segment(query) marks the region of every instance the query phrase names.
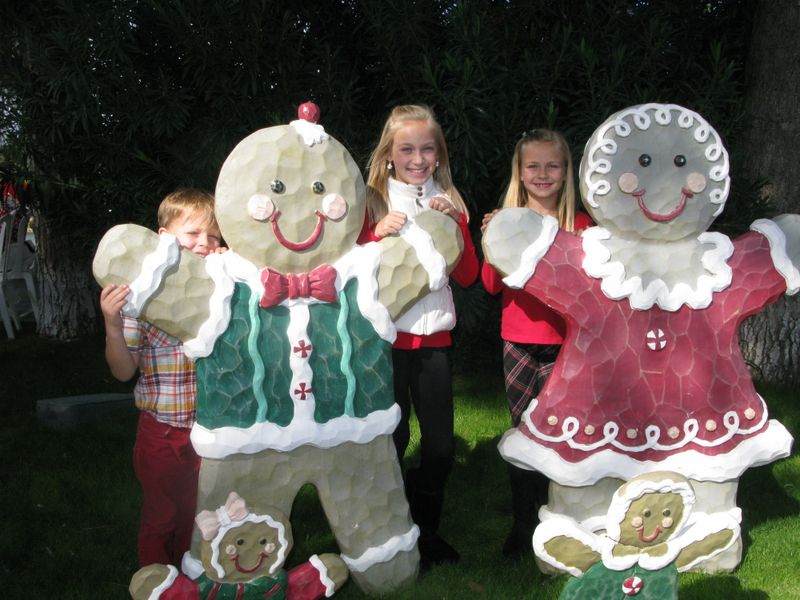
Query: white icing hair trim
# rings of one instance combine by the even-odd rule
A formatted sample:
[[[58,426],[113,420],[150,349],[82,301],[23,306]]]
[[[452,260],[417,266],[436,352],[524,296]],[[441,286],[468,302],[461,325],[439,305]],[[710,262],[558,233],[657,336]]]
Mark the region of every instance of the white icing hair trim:
[[[400,236],[413,248],[420,263],[428,274],[430,291],[440,290],[447,282],[446,262],[441,253],[437,251],[430,235],[427,231],[420,227],[410,218],[400,230]]]
[[[290,122],[290,126],[294,128],[297,133],[303,138],[305,144],[310,147],[316,144],[321,143],[330,137],[321,125],[300,119]]]
[[[319,580],[325,587],[325,596],[330,597],[333,595],[336,589],[334,581],[329,577],[327,568],[318,555],[314,554],[309,559],[309,561],[319,574]]]
[[[212,551],[210,563],[220,579],[225,578],[225,572],[219,561],[220,553],[219,544],[224,536],[230,529],[240,527],[246,523],[265,523],[278,531],[279,547],[275,561],[268,572],[271,576],[285,562],[288,543],[283,523],[274,519],[269,515],[257,515],[251,512],[243,519],[232,522],[229,519],[227,525],[221,524],[219,531],[210,544]],[[224,506],[220,511],[224,513]]]
[[[358,557],[350,557],[343,554],[341,556],[343,560],[351,571],[358,572],[364,572],[376,564],[387,562],[400,552],[404,552],[411,551],[414,547],[419,536],[419,529],[417,525],[413,525],[405,534],[394,536],[381,545],[370,548],[363,553]]]
[[[758,219],[751,225],[750,229],[759,233],[766,237],[770,246],[770,256],[776,270],[782,275],[786,282],[787,289],[785,293],[788,295],[793,295],[797,293],[800,288],[800,272],[792,259],[787,253],[787,242],[785,234],[779,224],[772,220],[766,219]]]
[[[206,257],[204,263],[206,271],[214,282],[214,289],[208,302],[209,310],[209,317],[200,327],[196,337],[185,342],[183,346],[184,353],[191,359],[195,359],[208,356],[212,351],[216,340],[227,328],[231,315],[231,300],[234,289],[233,281],[225,274],[225,255],[226,254],[213,254]]]
[[[558,220],[551,216],[543,216],[541,220],[541,231],[539,235],[523,252],[520,261],[519,267],[513,272],[507,275],[502,281],[509,287],[519,289],[524,287],[528,280],[532,277],[539,262],[552,245],[558,231]]]
[[[138,317],[145,304],[159,287],[166,271],[172,268],[180,262],[180,255],[181,249],[176,237],[168,233],[161,233],[159,237],[159,241],[155,250],[144,257],[139,275],[129,284],[130,291],[128,296],[128,300],[122,311],[127,317]]]

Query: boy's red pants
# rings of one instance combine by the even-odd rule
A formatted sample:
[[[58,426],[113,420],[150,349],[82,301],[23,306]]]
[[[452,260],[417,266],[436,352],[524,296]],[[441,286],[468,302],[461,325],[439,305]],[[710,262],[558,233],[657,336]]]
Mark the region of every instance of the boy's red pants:
[[[150,413],[142,412],[139,419],[133,457],[135,472],[143,490],[143,500],[138,538],[138,558],[140,567],[155,563],[179,566],[184,553],[189,550],[196,511],[197,488],[200,459],[195,452],[190,441],[190,429],[174,427],[157,421]]]

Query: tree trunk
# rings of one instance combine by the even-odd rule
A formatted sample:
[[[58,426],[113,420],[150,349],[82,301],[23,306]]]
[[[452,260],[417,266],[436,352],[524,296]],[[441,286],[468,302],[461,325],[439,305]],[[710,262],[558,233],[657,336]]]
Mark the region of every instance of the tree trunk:
[[[800,26],[800,3],[796,0],[761,0],[757,5],[747,66],[747,90],[746,105],[752,123],[743,145],[748,158],[745,166],[751,179],[767,178],[769,182],[764,190],[779,213],[797,212],[800,205],[796,183],[800,177],[796,146],[800,135],[800,64],[798,60],[796,34]],[[744,356],[755,368],[756,374],[771,382],[792,385],[800,384],[800,295],[786,297],[744,323],[741,333]]]
[[[39,297],[39,320],[38,333],[43,336],[56,338],[65,340],[96,332],[98,328],[98,318],[97,299],[99,291],[90,271],[89,261],[85,259],[85,251],[81,241],[61,238],[49,233],[47,223],[36,217],[38,291]]]

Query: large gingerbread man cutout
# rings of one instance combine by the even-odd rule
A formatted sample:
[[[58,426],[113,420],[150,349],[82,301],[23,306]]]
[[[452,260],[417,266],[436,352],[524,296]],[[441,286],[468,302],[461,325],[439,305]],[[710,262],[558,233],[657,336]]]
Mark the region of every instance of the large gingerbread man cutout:
[[[691,480],[703,513],[734,509],[738,477],[748,468],[788,456],[793,438],[779,422],[769,419],[766,405],[756,391],[740,351],[738,333],[741,322],[784,294],[795,294],[800,287],[800,216],[790,215],[756,221],[748,233],[734,240],[705,230],[724,207],[730,184],[728,156],[717,132],[697,113],[676,105],[648,104],[628,108],[609,117],[587,142],[579,173],[584,204],[597,224],[578,237],[558,230],[556,220],[525,209],[502,210],[491,222],[482,241],[487,260],[503,274],[508,285],[529,290],[564,317],[567,327],[566,338],[550,379],[524,415],[520,426],[504,435],[499,450],[513,464],[543,472],[552,480],[549,504],[541,515],[563,514],[582,520],[600,515],[619,482],[651,470],[674,470]],[[740,542],[703,569],[731,569],[739,563]]]
[[[346,149],[317,123],[318,108],[304,104],[298,121],[257,131],[240,142],[222,165],[216,190],[216,215],[229,251],[204,259],[179,248],[171,235],[158,235],[135,225],[116,226],[101,240],[93,266],[99,284],[130,283],[132,293],[126,310],[183,340],[185,353],[196,360],[198,385],[197,422],[192,432],[193,445],[202,458],[197,506],[221,506],[233,489],[255,503],[271,505],[287,514],[301,485],[313,483],[353,580],[366,592],[383,593],[413,581],[418,568],[417,527],[411,522],[392,435],[400,416],[392,391],[391,346],[395,336],[394,321],[422,295],[447,283],[447,274],[459,259],[463,244],[456,222],[435,210],[422,213],[396,236],[359,247],[355,243],[365,219],[365,188],[359,169]],[[191,554],[198,556],[198,534]]]

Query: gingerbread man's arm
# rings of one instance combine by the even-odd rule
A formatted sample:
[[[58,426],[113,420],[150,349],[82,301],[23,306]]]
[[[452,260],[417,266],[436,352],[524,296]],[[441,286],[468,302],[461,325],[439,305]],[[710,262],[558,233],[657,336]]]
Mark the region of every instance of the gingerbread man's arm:
[[[382,247],[381,261],[378,271],[379,300],[388,310],[391,317],[394,321],[432,289],[438,289],[447,284],[447,274],[453,270],[461,256],[464,244],[458,224],[450,217],[431,209],[416,216],[413,223],[407,223],[400,235],[383,238],[379,243]]]
[[[206,268],[205,259],[186,250],[181,249],[176,239],[168,234],[159,235],[141,226],[129,224],[115,226],[104,235],[99,244],[93,263],[93,273],[100,286],[128,284],[132,288],[124,313],[130,316],[135,316],[150,323],[183,341],[195,338],[201,326],[210,317],[209,301],[214,290],[214,283]]]
[[[737,515],[723,512],[704,515],[698,515],[695,526],[688,528],[686,533],[680,536],[682,547],[674,562],[679,572],[684,572],[728,549],[740,536],[740,527]]]
[[[537,557],[546,563],[560,570],[565,571],[575,576],[581,576],[593,565],[602,560],[600,539],[592,533],[584,530],[573,519],[562,517],[556,517],[545,520],[535,529],[532,542],[534,551]]]
[[[289,571],[286,595],[287,600],[315,600],[331,596],[347,581],[349,573],[346,565],[340,556],[330,553],[318,555],[313,555],[308,562],[298,566]]]

